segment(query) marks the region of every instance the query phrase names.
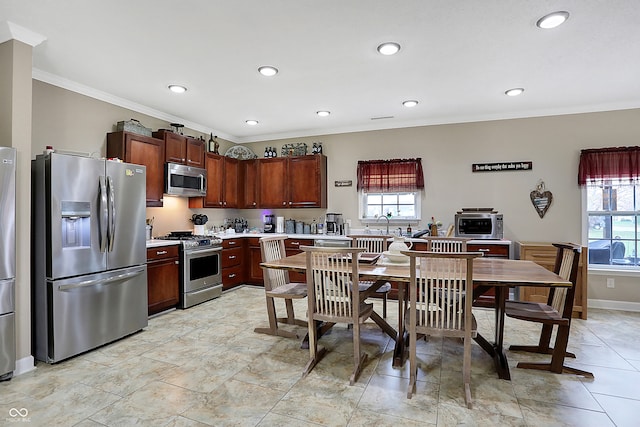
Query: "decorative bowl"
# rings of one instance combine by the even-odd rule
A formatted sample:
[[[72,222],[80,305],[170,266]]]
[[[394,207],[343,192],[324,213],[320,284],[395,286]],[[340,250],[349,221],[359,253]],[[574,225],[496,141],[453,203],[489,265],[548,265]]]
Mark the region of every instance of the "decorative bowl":
[[[403,263],[407,262],[408,258],[407,256],[402,254],[398,252],[394,252],[384,251],[383,254],[390,262]]]

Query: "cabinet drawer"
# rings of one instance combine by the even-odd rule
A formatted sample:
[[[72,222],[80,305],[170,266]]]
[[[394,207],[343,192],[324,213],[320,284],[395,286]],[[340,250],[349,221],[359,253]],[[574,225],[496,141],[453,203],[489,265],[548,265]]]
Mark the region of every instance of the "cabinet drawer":
[[[223,269],[229,267],[235,266],[241,264],[242,248],[240,247],[236,248],[230,249],[223,249],[222,254],[222,259],[221,263]]]
[[[483,252],[484,256],[491,257],[509,258],[509,245],[497,244],[467,244],[467,250],[471,252]]]
[[[243,282],[242,271],[242,266],[239,265],[237,266],[227,268],[223,268],[222,272],[222,276],[223,288],[226,289],[233,286],[237,285]]]
[[[247,239],[249,248],[250,247],[260,247],[260,243],[259,242],[260,238],[256,237],[252,237]]]
[[[147,261],[152,261],[162,259],[178,257],[179,245],[172,245],[170,246],[164,246],[149,248],[147,248]]]
[[[299,250],[300,246],[313,246],[314,242],[313,240],[309,239],[301,239],[289,238],[285,240],[285,247],[286,249]]]
[[[233,238],[235,239],[223,239],[222,241],[222,245],[223,249],[235,248],[242,247],[242,239],[237,239]]]

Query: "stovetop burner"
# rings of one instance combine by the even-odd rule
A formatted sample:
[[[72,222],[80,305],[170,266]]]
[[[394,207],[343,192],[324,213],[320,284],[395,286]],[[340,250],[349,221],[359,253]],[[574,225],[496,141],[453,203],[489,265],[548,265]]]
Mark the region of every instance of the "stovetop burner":
[[[174,231],[165,236],[158,237],[158,239],[165,240],[180,240],[185,248],[213,246],[219,246],[222,244],[222,240],[220,238],[212,236],[205,236],[195,235],[190,231]]]

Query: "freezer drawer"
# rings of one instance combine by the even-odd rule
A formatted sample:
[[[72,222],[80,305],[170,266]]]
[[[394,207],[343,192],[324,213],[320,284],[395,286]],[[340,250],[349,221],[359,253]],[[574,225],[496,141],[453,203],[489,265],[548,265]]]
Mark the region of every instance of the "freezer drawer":
[[[43,348],[38,349],[36,358],[50,363],[54,363],[126,336],[147,326],[147,276],[146,265],[63,280],[47,282],[48,317],[46,354],[42,354]]]
[[[15,335],[15,313],[10,313],[1,315],[0,316],[0,379],[6,379],[15,369],[16,350]]]

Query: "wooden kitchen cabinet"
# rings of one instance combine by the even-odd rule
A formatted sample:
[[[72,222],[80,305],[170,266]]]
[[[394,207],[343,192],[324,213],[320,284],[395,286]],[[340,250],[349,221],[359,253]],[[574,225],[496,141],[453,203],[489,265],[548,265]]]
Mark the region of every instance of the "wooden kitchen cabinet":
[[[327,170],[326,155],[309,155],[303,156],[262,159],[258,160],[259,207],[264,208],[293,208],[308,207],[327,208]]]
[[[164,140],[135,134],[128,132],[120,131],[107,134],[107,147],[106,154],[108,158],[118,158],[128,163],[140,164],[146,166],[146,206],[151,207],[163,207],[164,180],[165,146]]]
[[[177,306],[179,302],[179,264],[178,245],[172,245],[170,246],[164,246],[147,248],[147,269],[148,291],[148,314],[151,315]]]
[[[313,246],[315,242],[311,239],[303,239],[289,238],[285,240],[285,247],[286,255],[289,256],[297,254],[303,252],[300,248],[302,246]],[[301,283],[306,283],[306,274],[302,272],[289,271],[289,276],[290,282]]]
[[[222,243],[222,258],[221,262],[222,266],[222,276],[223,290],[229,289],[243,283],[244,281],[243,271],[246,270],[243,268],[244,248],[244,243],[245,239],[224,239]]]
[[[240,188],[241,188],[239,206],[241,208],[258,208],[258,187],[257,183],[258,179],[258,160],[243,160],[239,162],[239,166]]]
[[[550,243],[530,242],[518,242],[517,247],[520,260],[531,260],[553,272],[555,263],[557,248]],[[587,320],[587,284],[588,272],[587,247],[582,247],[579,264],[574,301],[572,316]],[[549,288],[539,287],[521,286],[519,289],[520,293],[519,298],[522,301],[529,301],[547,303]]]
[[[239,193],[240,188],[239,184],[240,180],[239,173],[239,160],[207,152],[205,155],[205,168],[207,172],[207,181],[206,196],[202,197],[189,198],[189,208],[237,208],[240,196]]]
[[[482,252],[484,257],[510,259],[510,244],[505,244],[493,242],[490,239],[485,242],[479,243],[467,243],[467,251],[472,252]],[[479,307],[495,307],[495,292],[493,288],[477,298],[473,305]]]
[[[246,280],[248,283],[258,285],[264,285],[263,280],[263,272],[260,266],[261,260],[261,252],[259,242],[259,238],[253,237],[247,239],[247,257],[248,265],[246,269],[248,276]]]
[[[165,129],[161,129],[153,133],[154,137],[164,140],[165,144],[165,162],[169,162],[183,164],[189,166],[204,168],[204,160],[205,146],[204,141],[191,137],[187,137]]]

